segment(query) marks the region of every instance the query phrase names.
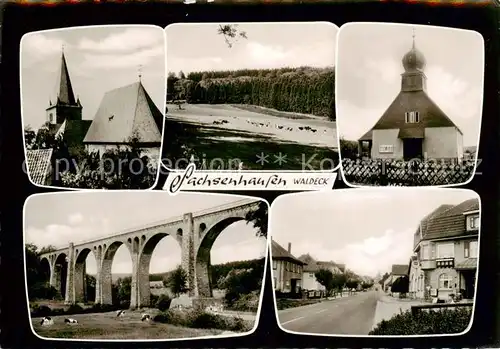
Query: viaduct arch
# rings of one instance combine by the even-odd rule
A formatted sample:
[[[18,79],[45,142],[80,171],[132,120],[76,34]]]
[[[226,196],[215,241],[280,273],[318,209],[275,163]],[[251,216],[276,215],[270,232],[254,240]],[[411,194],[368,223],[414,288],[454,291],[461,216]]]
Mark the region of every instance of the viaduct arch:
[[[187,274],[187,284],[189,295],[193,297],[212,297],[211,281],[209,273],[210,257],[210,251],[216,239],[224,229],[233,223],[245,219],[247,213],[257,209],[261,200],[249,199],[243,199],[232,203],[193,213],[186,213],[182,216],[151,224],[138,228],[132,229],[101,238],[76,244],[70,243],[68,247],[62,248],[40,256],[43,263],[48,262],[50,269],[50,285],[59,290],[64,297],[66,304],[82,303],[85,299],[85,260],[90,253],[94,254],[97,266],[95,303],[106,304],[112,304],[112,276],[111,269],[114,256],[120,246],[125,245],[130,253],[132,264],[131,299],[130,304],[131,308],[146,307],[150,305],[149,267],[153,251],[161,239],[168,235],[172,236],[177,242],[181,248],[181,265]]]

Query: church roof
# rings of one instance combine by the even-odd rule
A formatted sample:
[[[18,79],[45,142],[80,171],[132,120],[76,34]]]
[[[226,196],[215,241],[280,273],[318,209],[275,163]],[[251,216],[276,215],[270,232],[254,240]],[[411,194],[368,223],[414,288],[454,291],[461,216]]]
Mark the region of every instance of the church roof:
[[[74,120],[66,119],[60,126],[55,134],[55,137],[62,136],[68,145],[75,144],[81,144],[93,120]]]
[[[461,133],[460,129],[439,107],[427,94],[424,90],[418,91],[401,91],[373,127],[359,139],[366,140],[372,139],[371,131],[377,129],[399,129],[403,138],[413,135],[419,138],[423,138],[423,131],[425,128],[446,127],[455,127]],[[419,111],[420,122],[416,123],[405,123],[405,113],[414,110]]]
[[[163,127],[163,115],[154,103],[140,81],[132,84],[109,91],[104,95],[97,112],[84,139],[84,143],[103,143],[120,144],[127,143],[133,137],[137,137],[141,143],[156,143],[161,144],[161,140]]]
[[[57,102],[62,104],[75,105],[77,104],[73,90],[64,52],[63,51],[61,58],[60,76],[59,89],[57,98]]]
[[[26,153],[26,160],[27,170],[29,177],[33,183],[40,185],[45,185],[48,177],[50,174],[51,164],[53,149],[28,149]]]

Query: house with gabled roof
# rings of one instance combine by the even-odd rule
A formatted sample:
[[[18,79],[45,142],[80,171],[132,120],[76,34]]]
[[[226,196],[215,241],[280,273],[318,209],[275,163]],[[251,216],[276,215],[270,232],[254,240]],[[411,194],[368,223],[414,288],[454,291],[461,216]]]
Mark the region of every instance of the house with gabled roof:
[[[299,293],[302,288],[302,274],[305,263],[300,260],[291,253],[291,243],[288,243],[288,249],[284,248],[274,240],[271,240],[271,246],[272,268],[274,287],[275,291],[286,293]]]
[[[391,272],[388,277],[384,280],[384,291],[389,292],[393,283],[399,278],[408,275],[408,265],[395,264],[391,266]]]
[[[162,140],[163,122],[163,114],[154,103],[139,78],[139,81],[129,85],[114,89],[105,93],[94,118],[83,141],[87,150],[91,152],[98,152],[102,155],[105,151],[122,147],[129,147],[133,140],[149,157],[158,157]]]
[[[306,264],[303,267],[302,284],[302,288],[309,291],[324,291],[325,287],[316,280],[315,273],[322,269],[329,270],[333,273],[338,274],[345,272],[345,265],[340,265],[334,262],[330,261],[318,261],[313,258],[310,254],[304,254],[297,258]]]
[[[401,89],[395,98],[372,128],[365,133],[358,141],[359,156],[367,156],[373,159],[438,159],[443,160],[450,159],[461,159],[463,155],[463,133],[453,121],[432,99],[427,92],[426,87],[427,78],[424,71],[426,63],[424,55],[416,48],[414,35],[412,47],[402,58],[402,63],[404,71],[401,75]]]
[[[469,199],[457,205],[441,205],[422,219],[414,235],[414,252],[409,263],[409,292],[412,297],[421,299],[428,298],[436,298],[446,301],[450,299],[450,295],[460,295],[467,299],[473,299],[475,294],[475,284],[478,262],[480,216],[479,199]]]

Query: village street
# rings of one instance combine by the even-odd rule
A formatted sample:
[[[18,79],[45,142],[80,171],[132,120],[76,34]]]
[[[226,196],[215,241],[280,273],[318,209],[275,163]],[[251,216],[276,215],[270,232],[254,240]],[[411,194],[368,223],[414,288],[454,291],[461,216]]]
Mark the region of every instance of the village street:
[[[366,292],[360,292],[350,296],[326,301],[308,306],[286,309],[278,312],[279,321],[284,329],[297,332],[308,333],[348,335],[367,335],[372,328],[378,301],[384,293],[372,290]]]

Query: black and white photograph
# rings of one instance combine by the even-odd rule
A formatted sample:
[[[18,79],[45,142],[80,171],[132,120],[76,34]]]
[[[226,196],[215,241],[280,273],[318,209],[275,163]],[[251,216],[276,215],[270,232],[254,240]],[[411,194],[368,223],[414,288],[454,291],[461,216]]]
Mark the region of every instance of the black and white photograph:
[[[167,55],[167,106],[165,140],[162,157],[163,165],[169,169],[185,169],[189,163],[194,163],[197,169],[212,171],[222,170],[285,171],[331,171],[339,165],[337,134],[335,118],[335,50],[338,27],[329,22],[287,23],[218,23],[176,24],[166,27]]]
[[[311,193],[288,194],[280,197],[273,203],[270,224],[272,273],[278,323],[284,331],[297,334],[352,336],[427,336],[465,333],[471,328],[475,304],[479,251],[480,221],[480,200],[477,193],[466,189],[419,188],[363,188]]]
[[[21,40],[20,65],[22,117],[26,152],[25,170],[33,184],[40,186],[88,189],[149,189],[155,185],[159,169],[159,161],[164,123],[165,95],[165,37],[162,27],[145,26],[93,26],[69,28],[27,33]]]
[[[340,29],[338,39],[336,72],[337,80],[336,90],[339,138],[342,163],[341,170],[346,182],[354,186],[418,186],[461,185],[471,181],[476,172],[477,155],[481,126],[485,54],[483,37],[477,32],[450,28],[403,24],[381,23],[349,23]]]
[[[115,191],[111,192],[85,192],[38,194],[30,197],[24,207],[25,257],[26,279],[32,331],[41,338],[55,338],[109,340],[127,340],[205,338],[216,336],[239,336],[253,332],[257,324],[266,265],[268,212],[267,202],[252,198],[223,194],[183,193],[173,196],[164,192],[142,191]],[[130,207],[138,207],[133,212]]]

